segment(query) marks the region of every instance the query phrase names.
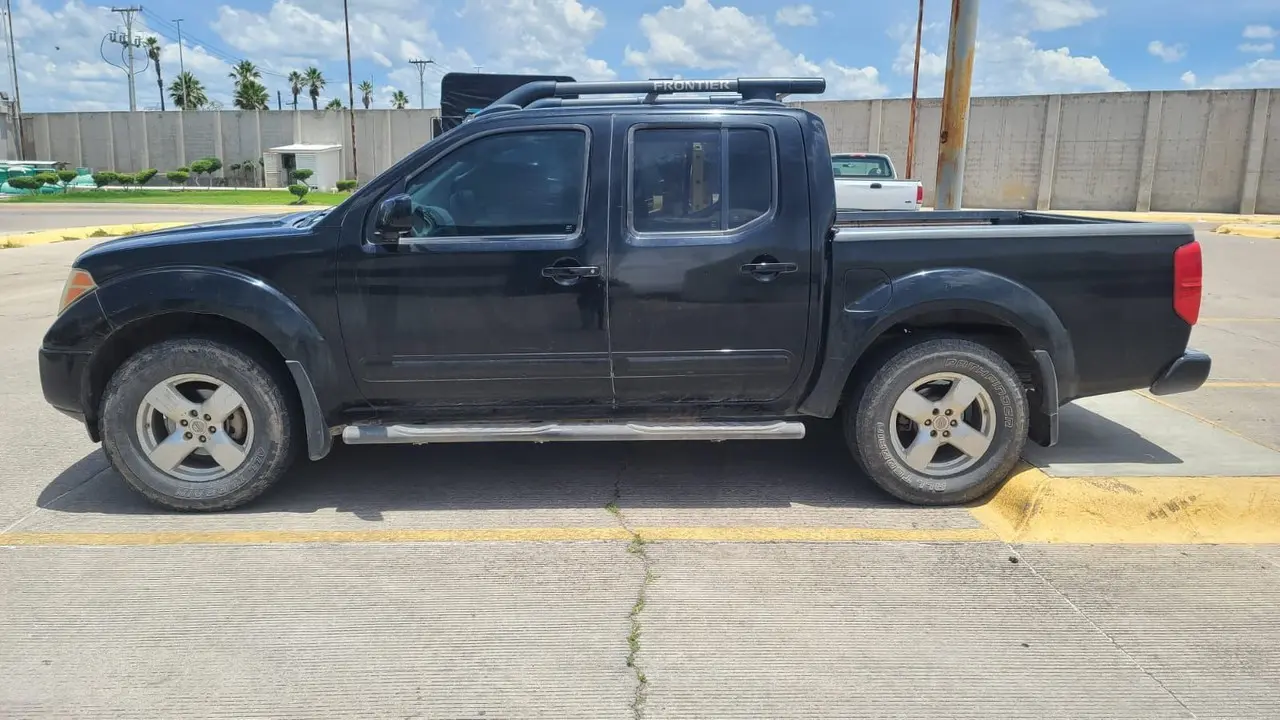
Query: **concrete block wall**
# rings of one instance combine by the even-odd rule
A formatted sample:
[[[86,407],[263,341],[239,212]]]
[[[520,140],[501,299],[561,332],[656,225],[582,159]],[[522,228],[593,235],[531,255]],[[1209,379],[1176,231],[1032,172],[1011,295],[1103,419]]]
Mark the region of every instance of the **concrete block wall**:
[[[1280,91],[1254,90],[1109,93],[973,98],[970,111],[964,205],[975,208],[1117,210],[1280,213]],[[123,171],[154,167],[164,172],[209,155],[220,157],[227,165],[259,157],[268,148],[293,143],[341,143],[343,176],[352,172],[350,115],[342,111],[269,111],[56,113],[24,115],[27,158],[64,160],[74,166]],[[909,109],[907,99],[795,102],[825,119],[834,152],[887,152],[904,175]],[[434,110],[362,110],[355,112],[358,179],[366,182],[429,140]],[[926,185],[926,203],[933,203],[941,112],[939,99],[920,100],[916,138],[916,166],[909,174]],[[3,127],[0,139],[14,149],[15,132]]]
[[[350,115],[344,112],[306,111],[256,111],[47,113],[24,115],[25,158],[66,161],[69,166],[125,172],[153,167],[161,172],[151,184],[165,185],[164,173],[210,155],[222,159],[224,166],[256,159],[272,147],[297,143],[341,143],[343,176],[351,176],[352,166]],[[361,110],[356,113],[356,144],[359,180],[366,182],[430,139],[432,120],[440,114],[438,110]],[[16,136],[11,144],[9,157],[16,157]],[[216,175],[225,176],[225,168]]]
[[[966,154],[964,206],[978,208],[1280,213],[1280,92],[1261,90],[1147,92],[972,98]],[[792,102],[824,118],[834,152],[887,152],[905,176],[909,100],[895,100]],[[925,184],[926,204],[933,204],[940,119],[940,100],[928,98],[919,100],[916,139],[916,165],[909,175]]]

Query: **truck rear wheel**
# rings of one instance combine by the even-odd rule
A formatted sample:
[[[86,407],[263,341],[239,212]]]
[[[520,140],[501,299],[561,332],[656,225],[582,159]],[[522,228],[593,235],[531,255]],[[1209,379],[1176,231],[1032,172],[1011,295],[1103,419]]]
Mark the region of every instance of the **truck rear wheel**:
[[[290,466],[296,446],[289,404],[278,377],[253,356],[231,345],[204,338],[185,338],[160,342],[133,355],[115,372],[105,391],[100,426],[104,449],[112,465],[131,486],[156,505],[175,510],[194,511],[224,510],[248,503],[277,481]]]
[[[844,438],[859,465],[876,484],[895,497],[918,505],[947,505],[963,503],[981,497],[1003,482],[1017,463],[1027,439],[1028,403],[1014,369],[998,354],[981,343],[959,338],[934,338],[918,341],[891,354],[871,376],[858,385],[844,408]]]

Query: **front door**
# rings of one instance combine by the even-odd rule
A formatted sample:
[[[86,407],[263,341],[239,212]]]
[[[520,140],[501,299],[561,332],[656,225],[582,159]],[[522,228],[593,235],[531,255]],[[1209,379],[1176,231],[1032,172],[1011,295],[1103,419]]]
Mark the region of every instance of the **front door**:
[[[412,197],[416,227],[397,247],[360,241],[358,253],[347,244],[355,292],[344,298],[341,310],[350,363],[367,398],[377,406],[416,406],[425,409],[611,404],[613,399],[604,305],[607,213],[603,202],[595,212],[587,198],[590,177],[607,178],[608,156],[606,144],[608,121],[477,132],[412,169],[373,203],[355,227],[345,221],[343,233],[355,232],[367,239],[373,236],[373,211],[382,199],[401,192]]]
[[[614,129],[615,156],[626,158],[624,189],[619,194],[611,246],[610,313],[616,396],[623,405],[682,405],[714,403],[770,403],[784,397],[800,377],[806,353],[813,288],[818,287],[809,212],[806,161],[800,124],[794,118],[773,116],[722,121],[644,123]]]

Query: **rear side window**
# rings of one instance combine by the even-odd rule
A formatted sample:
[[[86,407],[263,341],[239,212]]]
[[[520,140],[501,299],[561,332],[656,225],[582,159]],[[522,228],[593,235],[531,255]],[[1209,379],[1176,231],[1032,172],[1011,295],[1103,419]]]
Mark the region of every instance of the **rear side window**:
[[[631,224],[634,231],[640,233],[716,233],[734,230],[768,214],[773,208],[777,172],[771,134],[764,128],[653,128],[636,130],[633,137],[631,165]]]

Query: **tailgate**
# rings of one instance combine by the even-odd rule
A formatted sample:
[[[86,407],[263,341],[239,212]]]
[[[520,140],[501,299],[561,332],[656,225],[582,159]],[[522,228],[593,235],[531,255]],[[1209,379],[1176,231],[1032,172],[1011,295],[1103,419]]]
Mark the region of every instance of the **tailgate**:
[[[837,210],[846,211],[914,210],[919,208],[917,201],[917,193],[918,183],[910,181],[869,179],[859,179],[835,177]]]

